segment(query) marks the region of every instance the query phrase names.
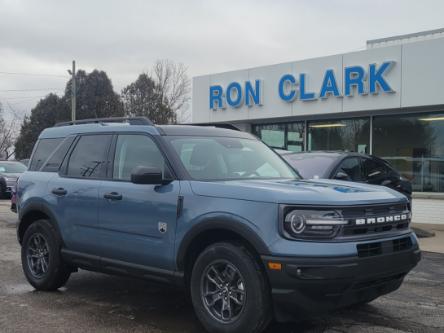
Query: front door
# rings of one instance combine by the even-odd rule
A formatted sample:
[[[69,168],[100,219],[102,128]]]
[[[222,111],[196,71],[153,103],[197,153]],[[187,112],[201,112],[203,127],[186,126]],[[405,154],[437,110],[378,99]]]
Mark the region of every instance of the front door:
[[[174,266],[173,258],[177,208],[177,203],[181,184],[176,180],[166,185],[151,185],[131,183],[131,172],[138,166],[155,167],[161,169],[165,174],[167,166],[164,158],[159,148],[150,136],[142,134],[120,134],[115,139],[115,151],[112,166],[112,178],[104,182],[100,188],[99,199],[99,222],[101,230],[101,240],[102,254],[105,266],[108,262],[115,264],[134,264],[138,267],[154,267],[168,270],[172,270]]]

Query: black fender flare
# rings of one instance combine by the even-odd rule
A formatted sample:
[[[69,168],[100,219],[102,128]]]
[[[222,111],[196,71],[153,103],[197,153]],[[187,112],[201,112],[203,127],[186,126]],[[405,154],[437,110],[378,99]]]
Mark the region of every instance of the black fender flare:
[[[185,260],[188,250],[194,239],[204,232],[214,230],[223,230],[235,233],[246,240],[256,251],[260,255],[270,255],[268,247],[256,231],[245,223],[234,217],[225,216],[223,217],[210,217],[197,223],[188,231],[182,239],[177,251],[176,264],[179,271],[183,271],[185,264]]]
[[[49,217],[49,222],[54,226],[60,237],[61,235],[60,230],[56,219],[54,215],[50,209],[45,205],[39,202],[35,202],[33,203],[27,204],[26,206],[21,209],[20,210],[19,221],[17,225],[17,238],[20,244],[21,244],[22,238],[22,224],[25,220],[24,217],[28,214],[32,212],[39,212],[44,214]]]

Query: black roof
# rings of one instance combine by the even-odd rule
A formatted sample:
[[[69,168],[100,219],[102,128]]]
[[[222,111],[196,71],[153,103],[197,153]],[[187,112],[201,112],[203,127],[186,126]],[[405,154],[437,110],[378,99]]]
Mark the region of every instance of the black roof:
[[[340,158],[338,157],[353,156],[364,156],[369,157],[380,160],[381,161],[385,163],[389,163],[388,162],[381,158],[376,156],[364,153],[355,152],[347,151],[339,151],[341,150],[335,151],[320,150],[316,151],[308,151],[296,152],[278,149],[274,149],[281,155],[305,155],[303,154],[321,156]]]
[[[359,153],[344,151],[321,151],[323,150],[315,151],[305,151],[299,152],[289,151],[278,149],[275,150],[281,155],[300,154],[306,154],[324,156],[333,156],[337,157],[345,155],[365,155]]]
[[[242,138],[253,139],[257,139],[252,134],[235,130],[228,129],[208,126],[181,125],[156,125],[156,127],[163,135],[174,136],[208,136],[229,137]]]

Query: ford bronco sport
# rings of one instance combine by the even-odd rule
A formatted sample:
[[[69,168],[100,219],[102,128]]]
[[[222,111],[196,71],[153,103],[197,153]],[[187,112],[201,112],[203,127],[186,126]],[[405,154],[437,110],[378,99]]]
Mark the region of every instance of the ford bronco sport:
[[[273,317],[279,321],[294,320],[302,316],[367,302],[399,288],[405,276],[421,260],[417,240],[409,226],[411,215],[406,197],[395,191],[384,187],[330,180],[304,180],[277,154],[250,134],[227,129],[191,126],[155,126],[147,118],[125,118],[70,122],[57,125],[42,132],[35,146],[28,171],[20,177],[17,189],[17,207],[19,215],[18,238],[22,248],[22,266],[27,279],[37,290],[54,290],[64,285],[72,272],[81,269],[128,275],[177,284],[189,289],[193,306],[201,323],[210,332],[261,332]]]

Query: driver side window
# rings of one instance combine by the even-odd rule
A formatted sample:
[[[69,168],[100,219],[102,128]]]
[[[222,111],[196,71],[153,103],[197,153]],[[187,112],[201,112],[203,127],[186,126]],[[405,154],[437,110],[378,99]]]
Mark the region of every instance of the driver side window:
[[[362,176],[360,159],[357,157],[349,157],[351,158],[347,158],[341,162],[338,169],[336,173],[336,178],[339,178],[337,177],[339,173],[343,173],[347,175],[347,180],[352,181],[360,181],[362,180]]]
[[[157,168],[164,172],[165,161],[159,149],[152,139],[144,135],[119,135],[116,144],[113,169],[113,179],[129,181],[131,178],[131,174],[136,167],[140,166]]]
[[[370,158],[365,158],[363,162],[365,180],[370,183],[373,184],[378,184],[382,182],[385,178],[389,172],[389,169],[382,163]]]

